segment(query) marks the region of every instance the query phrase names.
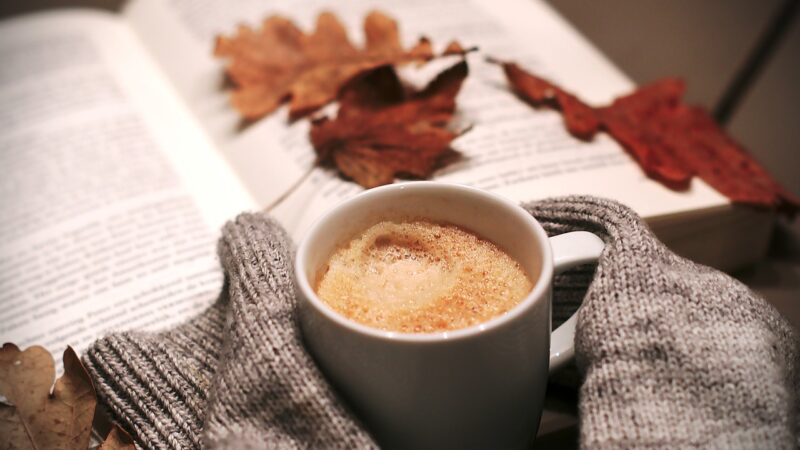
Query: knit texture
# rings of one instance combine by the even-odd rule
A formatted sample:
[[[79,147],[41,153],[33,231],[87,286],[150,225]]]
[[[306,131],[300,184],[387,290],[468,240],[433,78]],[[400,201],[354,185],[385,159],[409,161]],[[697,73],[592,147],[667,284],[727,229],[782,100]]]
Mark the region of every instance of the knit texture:
[[[576,341],[577,364],[583,375],[579,404],[582,448],[793,448],[798,445],[798,340],[794,330],[770,305],[729,276],[678,257],[665,248],[631,210],[615,202],[588,197],[566,197],[523,205],[541,222],[550,236],[577,230],[592,231],[605,239],[606,247],[597,267],[585,266],[555,278],[554,324],[568,317],[583,301],[578,317]],[[244,214],[224,227],[218,250],[227,282],[215,304],[194,320],[165,333],[116,333],[94,343],[84,357],[102,402],[142,448],[376,448],[374,441],[335,395],[302,346],[296,315],[292,268],[292,244],[283,230],[264,214]]]
[[[295,314],[291,241],[282,228],[263,214],[243,214],[223,228],[218,251],[226,277],[223,293],[210,309],[191,322],[165,333],[119,333],[96,341],[85,354],[84,361],[95,382],[98,395],[116,420],[129,430],[139,447],[159,449],[217,448],[221,449],[377,448],[369,436],[338,400],[303,347]]]
[[[630,209],[614,202],[585,197],[572,197],[527,204],[526,209],[534,215],[551,235],[584,229],[602,237],[607,244],[579,311],[575,345],[577,362],[584,378],[578,397],[582,448],[736,448],[759,449],[796,448],[798,412],[798,335],[776,310],[742,284],[723,273],[677,256],[656,239],[641,219]]]

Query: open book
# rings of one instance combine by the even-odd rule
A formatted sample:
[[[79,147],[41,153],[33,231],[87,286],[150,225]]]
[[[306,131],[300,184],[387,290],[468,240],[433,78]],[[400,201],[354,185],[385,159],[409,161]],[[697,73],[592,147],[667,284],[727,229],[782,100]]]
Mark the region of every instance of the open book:
[[[58,354],[68,343],[80,351],[90,342],[110,330],[162,328],[186,319],[213,302],[223,283],[214,248],[219,227],[239,211],[269,208],[296,239],[322,212],[362,189],[329,169],[315,168],[305,120],[288,125],[284,109],[243,130],[222,86],[222,62],[212,57],[213,39],[217,33],[231,33],[239,22],[255,24],[268,14],[283,13],[309,29],[320,10],[331,6],[349,27],[352,40],[362,40],[361,21],[369,9],[378,8],[399,19],[403,37],[411,42],[424,33],[440,46],[454,38],[482,51],[468,56],[471,74],[458,97],[460,118],[476,127],[453,144],[465,157],[436,174],[434,180],[475,185],[520,202],[565,194],[590,194],[613,198],[631,206],[648,220],[657,233],[680,253],[727,270],[757,258],[764,251],[772,216],[731,206],[728,200],[697,179],[687,192],[674,192],[647,178],[620,146],[602,134],[591,143],[577,141],[564,130],[561,117],[553,111],[534,111],[510,94],[500,69],[483,61],[484,55],[513,60],[563,85],[590,102],[605,103],[633,88],[632,83],[541,0],[448,0],[428,2],[282,0],[229,2],[222,0],[133,0],[120,15],[79,9],[49,12],[0,22],[0,166],[4,169],[0,192],[0,339],[25,347],[38,343]]]

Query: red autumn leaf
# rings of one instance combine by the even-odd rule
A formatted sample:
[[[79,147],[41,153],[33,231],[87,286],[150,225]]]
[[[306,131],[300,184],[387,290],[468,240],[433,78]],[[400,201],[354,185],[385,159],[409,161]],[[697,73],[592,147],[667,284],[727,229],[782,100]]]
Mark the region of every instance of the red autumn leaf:
[[[460,134],[448,127],[456,107],[455,98],[468,72],[466,61],[461,62],[442,72],[421,91],[406,91],[392,66],[384,66],[363,74],[346,85],[340,94],[340,105],[336,118],[322,118],[314,121],[310,133],[311,141],[317,153],[319,162],[335,165],[341,173],[366,188],[391,183],[397,175],[427,178],[445,157],[454,153],[450,146],[451,141]]]
[[[534,106],[545,105],[561,110],[564,116],[565,124],[571,134],[582,139],[591,139],[599,128],[599,123],[594,110],[573,95],[544,79],[528,73],[513,63],[502,63],[506,76],[515,92],[522,98]]]
[[[677,190],[686,189],[695,173],[684,161],[680,153],[682,148],[689,150],[686,146],[675,145],[675,140],[681,132],[668,112],[679,104],[684,90],[682,81],[675,79],[667,79],[660,83],[643,87],[631,94],[617,99],[609,106],[597,110],[604,129],[632,154],[647,175],[662,182],[669,187]]]
[[[697,176],[736,203],[773,208],[792,214],[800,210],[800,199],[784,188],[737,143],[718,126],[705,109],[686,105],[681,101],[686,87],[681,79],[667,79],[641,87],[629,95],[617,98],[611,105],[598,108],[591,107],[553,83],[529,73],[512,63],[498,63],[502,65],[510,85],[520,97],[535,106],[546,106],[563,112],[566,127],[572,134],[581,139],[591,138],[599,130],[605,130],[631,154],[647,175],[676,190],[687,189],[693,176]]]
[[[327,12],[319,14],[314,32],[306,34],[288,19],[278,16],[268,17],[258,30],[241,25],[233,37],[217,36],[214,54],[228,60],[226,75],[233,84],[232,104],[246,120],[254,120],[270,113],[286,101],[290,100],[289,115],[292,120],[314,111],[335,99],[342,85],[359,73],[379,66],[429,60],[434,56],[430,42],[425,38],[420,38],[416,45],[406,51],[401,45],[397,23],[384,13],[373,11],[366,16],[364,23],[366,41],[364,49],[356,48],[350,41],[343,26],[334,14]],[[449,54],[465,51],[456,43],[451,43],[444,53]]]

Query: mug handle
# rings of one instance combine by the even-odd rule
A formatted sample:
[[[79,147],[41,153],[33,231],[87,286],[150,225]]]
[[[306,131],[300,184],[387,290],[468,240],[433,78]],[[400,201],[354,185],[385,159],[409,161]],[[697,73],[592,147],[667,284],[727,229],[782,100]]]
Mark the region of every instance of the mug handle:
[[[597,235],[584,231],[577,231],[559,235],[549,238],[554,257],[554,273],[558,274],[579,265],[593,262],[598,260],[604,248],[604,243]],[[552,332],[550,348],[549,369],[551,373],[560,368],[573,358],[575,352],[574,347],[575,330],[577,319],[577,310],[568,320]]]

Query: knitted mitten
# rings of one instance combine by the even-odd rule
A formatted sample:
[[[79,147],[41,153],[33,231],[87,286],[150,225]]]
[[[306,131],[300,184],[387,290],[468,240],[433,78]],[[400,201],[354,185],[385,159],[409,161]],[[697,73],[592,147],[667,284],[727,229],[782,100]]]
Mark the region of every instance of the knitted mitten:
[[[797,428],[798,346],[795,332],[772,307],[727,275],[676,256],[655,239],[644,223],[629,209],[614,202],[588,197],[569,197],[525,204],[551,236],[574,230],[589,230],[603,237],[607,245],[595,272],[590,266],[556,277],[554,314],[564,319],[582,300],[576,338],[577,362],[585,377],[580,389],[581,443],[582,448],[669,448],[704,447],[793,448]],[[218,302],[203,315],[171,331],[157,334],[121,333],[96,341],[84,358],[103,402],[143,448],[197,448],[202,443],[213,448],[354,448],[375,447],[373,441],[337,399],[302,347],[296,319],[289,238],[265,215],[244,214],[224,228],[219,251],[228,284]]]
[[[261,214],[243,214],[223,228],[218,252],[226,275],[226,286],[220,299],[201,316],[171,331],[153,334],[132,332],[115,334],[95,342],[83,358],[94,380],[99,397],[117,421],[130,431],[138,444],[147,448],[199,448],[202,443],[211,448],[350,448],[376,447],[370,438],[337,399],[302,345],[295,315],[291,241],[280,226]]]
[[[570,197],[531,203],[525,206],[552,235],[578,230],[592,231],[605,239],[606,247],[579,312],[576,336],[576,358],[584,378],[579,394],[581,448],[796,448],[799,340],[795,331],[775,309],[742,284],[723,273],[678,257],[657,240],[641,219],[627,207],[611,201],[587,197]],[[576,284],[564,279],[567,286]]]

